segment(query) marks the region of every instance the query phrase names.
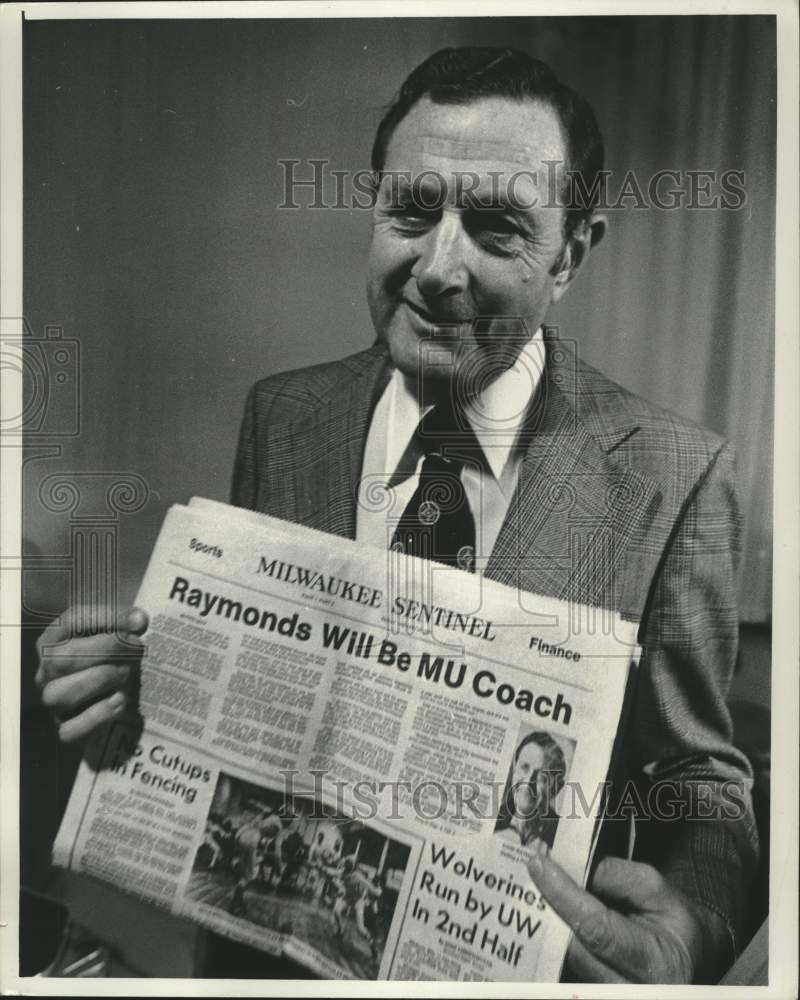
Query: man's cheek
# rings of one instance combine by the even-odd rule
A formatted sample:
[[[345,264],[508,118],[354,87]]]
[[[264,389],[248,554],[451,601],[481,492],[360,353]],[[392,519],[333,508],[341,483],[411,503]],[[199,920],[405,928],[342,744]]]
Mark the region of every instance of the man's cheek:
[[[515,271],[517,278],[527,282],[542,283],[549,273],[558,255],[558,246],[553,246],[537,243],[526,243],[517,249],[509,260]]]
[[[373,251],[384,257],[395,257],[399,255],[407,255],[409,246],[413,246],[414,240],[412,236],[398,232],[392,220],[378,217],[373,221],[372,240]]]
[[[371,282],[379,282],[388,287],[396,286],[400,282],[410,273],[415,258],[410,241],[401,238],[391,232],[381,232],[375,231],[373,237],[369,257],[368,273]]]
[[[391,219],[385,216],[378,215],[373,218],[373,240],[387,239],[385,238],[393,232],[393,224]]]

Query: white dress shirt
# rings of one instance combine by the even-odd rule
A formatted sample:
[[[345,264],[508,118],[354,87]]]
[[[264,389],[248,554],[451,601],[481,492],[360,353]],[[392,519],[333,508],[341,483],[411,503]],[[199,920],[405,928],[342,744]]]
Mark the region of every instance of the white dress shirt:
[[[476,526],[476,571],[481,572],[485,568],[516,488],[523,451],[519,446],[520,430],[541,378],[546,360],[541,327],[524,348],[514,366],[505,370],[463,409],[481,447],[480,466],[464,465],[461,477]],[[367,436],[357,512],[356,537],[359,542],[387,548],[397,523],[417,488],[424,454],[415,434],[420,421],[432,406],[421,407],[412,389],[414,381],[395,370],[376,406]]]

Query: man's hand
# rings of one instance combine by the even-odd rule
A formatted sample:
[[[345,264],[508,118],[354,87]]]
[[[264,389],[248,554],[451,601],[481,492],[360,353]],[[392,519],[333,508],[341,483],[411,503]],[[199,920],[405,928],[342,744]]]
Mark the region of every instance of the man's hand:
[[[98,620],[96,610],[75,606],[66,611],[44,631],[37,643],[39,662],[36,679],[44,703],[54,716],[62,742],[68,743],[84,738],[100,726],[121,714],[131,694],[133,682],[137,676],[144,648],[140,637],[149,625],[146,613],[134,607],[118,617],[116,633],[108,632],[87,635],[89,622]]]
[[[621,983],[625,982],[662,984],[710,981],[707,977],[721,974],[720,959],[730,951],[730,938],[724,921],[716,914],[691,900],[675,889],[650,865],[611,857],[601,860],[591,881],[590,892],[582,890],[549,855],[545,844],[541,842],[529,864],[529,873],[547,902],[574,931],[562,975],[563,981]]]

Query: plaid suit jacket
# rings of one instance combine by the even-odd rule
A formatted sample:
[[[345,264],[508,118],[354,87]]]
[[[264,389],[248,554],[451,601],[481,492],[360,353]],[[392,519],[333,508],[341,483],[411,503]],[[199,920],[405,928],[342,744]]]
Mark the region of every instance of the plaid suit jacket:
[[[746,758],[731,744],[731,725],[725,700],[736,656],[738,630],[735,591],[740,522],[733,482],[731,447],[711,433],[646,403],[580,361],[562,342],[548,338],[545,374],[526,431],[526,448],[518,485],[486,570],[489,577],[527,591],[610,608],[640,622],[639,640],[644,648],[624,738],[626,793],[638,813],[636,857],[654,863],[672,883],[725,918],[735,944],[743,922],[746,891],[757,861],[758,845],[750,798],[751,772]],[[249,394],[236,457],[232,503],[346,537],[355,537],[357,496],[363,453],[372,410],[390,374],[387,351],[379,345],[337,362],[272,376],[257,383]],[[651,819],[655,798],[673,818]]]

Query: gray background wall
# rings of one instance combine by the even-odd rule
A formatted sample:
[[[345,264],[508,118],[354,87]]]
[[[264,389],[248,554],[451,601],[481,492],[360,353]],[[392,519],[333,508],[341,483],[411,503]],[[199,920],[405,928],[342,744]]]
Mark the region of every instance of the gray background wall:
[[[144,507],[119,521],[119,597],[130,601],[167,506],[197,494],[225,500],[245,390],[259,376],[357,351],[374,338],[364,299],[364,263],[371,231],[367,211],[279,211],[283,193],[279,159],[325,157],[334,169],[365,168],[381,109],[413,66],[442,45],[515,44],[548,61],[563,79],[591,99],[606,138],[609,166],[619,178],[630,168],[645,178],[660,169],[746,170],[748,203],[742,212],[624,210],[612,213],[609,235],[552,319],[590,361],[633,390],[731,437],[740,453],[740,478],[747,516],[743,618],[758,621],[769,615],[774,224],[774,21],[770,18],[665,18],[50,22],[28,22],[24,34],[25,312],[34,335],[55,324],[80,344],[81,430],[54,455],[29,449],[25,475],[26,552],[45,558],[70,552],[70,516],[48,509],[37,489],[51,473],[137,473],[152,492]],[[68,573],[31,571],[25,580],[29,612],[55,612],[69,596]],[[82,476],[82,490],[103,492],[105,477]]]

